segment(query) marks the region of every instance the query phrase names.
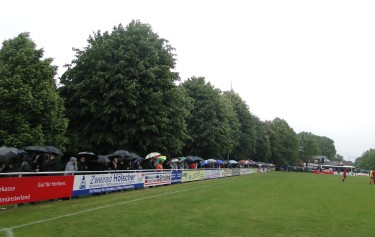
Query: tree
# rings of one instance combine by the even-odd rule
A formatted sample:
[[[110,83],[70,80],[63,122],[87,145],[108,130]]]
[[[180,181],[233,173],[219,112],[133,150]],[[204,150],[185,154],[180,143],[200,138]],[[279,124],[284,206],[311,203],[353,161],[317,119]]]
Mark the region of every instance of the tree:
[[[233,149],[233,152],[231,153],[231,157],[237,160],[248,159],[252,157],[255,153],[256,141],[256,135],[255,122],[250,112],[247,104],[242,99],[238,94],[232,90],[223,93],[224,96],[229,100],[232,107],[238,119],[239,125],[238,135],[235,136],[236,144]]]
[[[89,37],[88,46],[81,50],[75,49],[76,57],[61,78],[62,87],[61,91],[66,100],[66,106],[71,122],[69,126],[69,133],[74,143],[70,144],[71,149],[90,150],[100,153],[106,153],[121,148],[125,148],[141,154],[145,154],[150,151],[177,153],[182,149],[184,142],[188,137],[185,119],[189,113],[190,102],[184,91],[175,85],[179,78],[178,73],[172,71],[175,65],[174,50],[168,42],[153,32],[151,26],[137,21],[133,21],[125,28],[121,25],[115,27],[111,33],[107,32],[102,34],[100,31]]]
[[[316,136],[316,138],[321,154],[319,155],[325,155],[328,159],[333,160],[335,159],[336,151],[335,147],[334,142],[333,140],[327,137],[323,136]]]
[[[35,44],[30,38],[28,33],[22,33],[12,39],[4,41],[0,53],[0,115],[1,119],[0,126],[0,144],[10,146],[20,147],[26,145],[52,145],[58,147],[63,150],[66,142],[66,131],[68,120],[65,118],[63,102],[57,91],[54,77],[56,74],[56,66],[51,65],[53,60],[50,58],[43,59],[44,49],[37,49]]]
[[[253,117],[254,122],[255,120],[256,136],[256,140],[255,153],[252,158],[253,160],[257,161],[266,162],[270,162],[271,157],[272,153],[271,150],[271,146],[269,136],[267,129],[266,124],[261,121],[258,117],[254,116]]]
[[[297,135],[294,131],[288,124],[285,120],[278,118],[273,119],[275,120],[270,121],[266,121],[267,129],[270,139],[272,154],[271,159],[272,163],[277,165],[296,164],[298,160],[298,140]]]
[[[333,157],[335,158],[331,160],[338,161],[343,161],[344,159],[344,157],[342,155],[338,154],[335,155],[337,156]]]
[[[213,87],[210,83],[206,83],[204,77],[192,77],[180,85],[186,90],[186,92],[192,100],[193,107],[187,121],[189,134],[192,139],[187,142],[184,150],[185,154],[191,154],[201,156],[205,158],[225,158],[228,154],[232,152],[237,140],[239,125],[238,119],[228,101],[221,95],[221,91]]]
[[[319,147],[317,143],[316,137],[314,134],[306,132],[300,132],[298,135],[300,154],[300,160],[307,164],[311,161],[314,156],[321,154]]]
[[[356,168],[367,169],[367,170],[374,169],[375,167],[375,149],[369,149],[363,153],[361,157],[357,158],[354,164]]]

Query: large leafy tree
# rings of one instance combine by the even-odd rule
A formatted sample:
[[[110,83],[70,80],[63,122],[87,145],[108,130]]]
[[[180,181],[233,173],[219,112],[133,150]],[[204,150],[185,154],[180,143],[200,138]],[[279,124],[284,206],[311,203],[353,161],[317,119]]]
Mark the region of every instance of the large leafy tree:
[[[324,155],[328,157],[329,159],[334,160],[336,155],[336,149],[333,140],[327,137],[323,136],[316,136],[317,143],[319,147],[320,153],[322,155]]]
[[[271,159],[272,163],[279,165],[294,164],[298,163],[298,153],[299,147],[297,135],[295,132],[288,124],[285,120],[278,118],[273,119],[275,120],[270,121],[266,121],[268,132],[270,139],[272,154]]]
[[[36,48],[36,44],[31,40],[28,33],[21,33],[15,38],[4,41],[0,53],[0,144],[4,145],[20,147],[24,145],[41,145],[46,144],[55,146],[63,149],[66,142],[66,130],[68,121],[65,119],[63,101],[57,91],[54,77],[56,74],[56,66],[52,66],[52,58],[43,58],[44,50]]]
[[[316,137],[314,134],[306,132],[300,132],[298,135],[299,146],[300,152],[300,160],[306,163],[310,162],[313,157],[321,154],[317,141]]]
[[[62,87],[61,91],[66,100],[66,106],[70,120],[69,131],[72,140],[71,149],[86,149],[102,153],[110,152],[116,149],[125,148],[143,154],[152,151],[178,153],[183,148],[184,140],[188,138],[185,119],[189,112],[189,100],[184,91],[175,85],[179,78],[178,73],[173,71],[175,65],[174,50],[168,42],[153,32],[151,26],[137,21],[132,21],[126,28],[121,25],[114,27],[112,32],[96,33],[88,38],[88,46],[81,50],[75,49],[76,57],[61,78]]]
[[[252,158],[253,160],[258,161],[265,162],[269,162],[271,158],[272,153],[271,150],[270,136],[267,131],[267,128],[264,122],[260,121],[259,117],[253,116],[253,120],[255,121],[256,134],[256,138],[255,153]]]
[[[247,104],[242,99],[238,94],[232,90],[223,93],[224,96],[229,100],[232,107],[238,119],[239,125],[239,130],[238,135],[234,137],[236,141],[234,148],[230,156],[236,160],[247,159],[251,158],[255,154],[256,144],[256,133],[255,122],[250,112]]]
[[[375,167],[375,149],[370,149],[366,151],[362,154],[362,156],[356,159],[355,164],[354,162],[355,167],[363,169],[369,169],[367,170],[374,169]]]
[[[192,99],[193,103],[193,107],[187,121],[189,134],[191,138],[186,144],[184,150],[185,154],[189,154],[201,156],[205,158],[214,158],[221,159],[225,158],[232,152],[234,147],[238,141],[238,130],[240,125],[233,109],[228,103],[230,102],[221,95],[221,91],[210,84],[205,82],[205,78],[201,77],[192,77],[186,81],[181,85]]]

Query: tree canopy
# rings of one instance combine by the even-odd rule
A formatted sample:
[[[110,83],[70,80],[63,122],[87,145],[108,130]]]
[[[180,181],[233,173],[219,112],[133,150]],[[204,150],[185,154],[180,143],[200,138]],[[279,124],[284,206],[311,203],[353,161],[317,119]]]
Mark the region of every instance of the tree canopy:
[[[229,101],[234,111],[239,123],[239,127],[238,134],[234,137],[235,143],[233,150],[230,155],[233,159],[240,160],[244,159],[245,160],[253,157],[256,152],[256,136],[257,136],[256,132],[255,123],[254,119],[249,110],[248,106],[244,100],[236,93],[233,90],[222,93]]]
[[[297,135],[294,131],[285,120],[279,118],[275,118],[274,120],[266,122],[270,139],[272,155],[271,156],[271,161],[277,165],[294,164],[298,163],[298,152],[299,148]]]
[[[175,82],[179,80],[178,73],[172,70],[175,65],[174,50],[168,42],[153,32],[151,26],[137,21],[133,21],[126,27],[120,26],[114,28],[112,32],[96,33],[88,39],[89,45],[83,50],[76,50],[76,58],[62,77],[61,82],[63,86],[61,91],[66,100],[66,106],[70,120],[69,132],[74,140],[81,136],[80,148],[93,150],[99,152],[107,152],[116,148],[123,147],[143,154],[151,150],[175,153],[180,151],[185,141],[188,137],[186,127],[185,118],[188,114],[190,102],[183,90],[176,86]]]
[[[52,145],[63,149],[66,142],[66,131],[68,120],[65,118],[63,101],[57,92],[56,85],[54,78],[56,74],[56,66],[52,66],[52,58],[43,58],[44,50],[36,48],[36,44],[31,40],[28,33],[21,33],[15,38],[4,41],[0,53],[0,115],[1,119],[0,126],[0,144],[19,147],[26,145]]]
[[[186,90],[188,95],[192,100],[193,107],[187,119],[188,131],[191,138],[186,144],[184,151],[187,154],[198,155],[207,158],[218,158],[222,159],[232,152],[236,144],[238,144],[238,137],[240,124],[236,115],[228,99],[221,95],[221,91],[205,81],[205,77],[192,77],[180,85]]]
[[[280,165],[297,163],[302,144],[307,157],[319,153],[333,160],[337,157],[333,139],[304,132],[297,135],[285,120],[279,118],[264,122],[250,112],[249,107],[241,97],[232,90],[223,92],[216,88],[203,77],[192,77],[180,84],[179,74],[175,70],[176,57],[174,48],[164,39],[154,32],[149,24],[144,24],[139,21],[133,21],[124,28],[121,24],[109,32],[96,32],[88,38],[86,47],[82,49],[75,49],[75,58],[67,65],[67,69],[60,79],[61,87],[57,90],[55,80],[57,67],[52,65],[53,59],[43,57],[44,49],[38,49],[27,33],[23,33],[12,39],[4,41],[0,53],[0,145],[4,145],[20,147],[26,145],[52,145],[64,150],[64,146],[73,152],[87,150],[102,154],[107,154],[119,149],[125,149],[143,155],[152,151],[157,151],[167,155],[198,155],[204,158],[233,159],[251,159]]]
[[[254,116],[253,115],[253,119],[255,123],[256,135],[255,153],[252,157],[253,160],[264,162],[270,162],[271,156],[272,155],[270,139],[270,135],[268,132],[266,124],[259,119],[258,117]]]
[[[375,149],[369,149],[363,153],[361,157],[357,158],[354,164],[358,168],[370,170],[371,169],[375,169]]]
[[[299,145],[300,153],[300,160],[301,160],[307,163],[315,156],[321,154],[318,144],[317,138],[314,134],[306,132],[302,132],[298,134]]]

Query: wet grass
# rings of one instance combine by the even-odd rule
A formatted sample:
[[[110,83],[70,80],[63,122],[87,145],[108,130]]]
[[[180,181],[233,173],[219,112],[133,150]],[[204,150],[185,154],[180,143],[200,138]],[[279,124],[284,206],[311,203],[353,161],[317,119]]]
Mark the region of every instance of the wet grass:
[[[151,236],[220,236],[332,236],[370,236],[374,231],[372,206],[375,195],[375,186],[368,184],[369,177],[348,177],[347,182],[342,183],[339,176],[273,172],[274,173],[257,174],[213,180],[196,182],[131,191],[119,192],[64,201],[43,202],[35,205],[27,204],[17,208],[10,207],[0,212],[0,237],[12,234],[16,237],[26,236],[30,237],[37,236]],[[11,228],[7,232],[4,228]]]

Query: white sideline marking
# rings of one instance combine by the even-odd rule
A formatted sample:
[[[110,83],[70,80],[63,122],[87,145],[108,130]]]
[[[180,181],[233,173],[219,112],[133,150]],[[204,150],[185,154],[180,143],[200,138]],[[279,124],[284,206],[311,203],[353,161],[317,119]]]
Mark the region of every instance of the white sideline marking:
[[[17,225],[12,227],[0,229],[0,233],[1,232],[5,231],[7,235],[5,236],[10,237],[14,237],[14,235],[12,231],[14,229],[21,228],[27,226],[41,223],[55,220],[76,215],[101,209],[120,205],[125,204],[141,201],[152,198],[159,197],[172,194],[188,191],[207,187],[219,184],[220,183],[217,183],[213,184],[205,185],[193,188],[185,189],[177,191],[160,194],[146,197],[127,201],[114,204],[106,205],[81,211],[71,213],[63,215],[45,219],[40,220],[20,225]]]
[[[14,237],[14,236],[13,232],[11,228],[6,228],[8,229],[4,229],[6,233],[6,237]]]

